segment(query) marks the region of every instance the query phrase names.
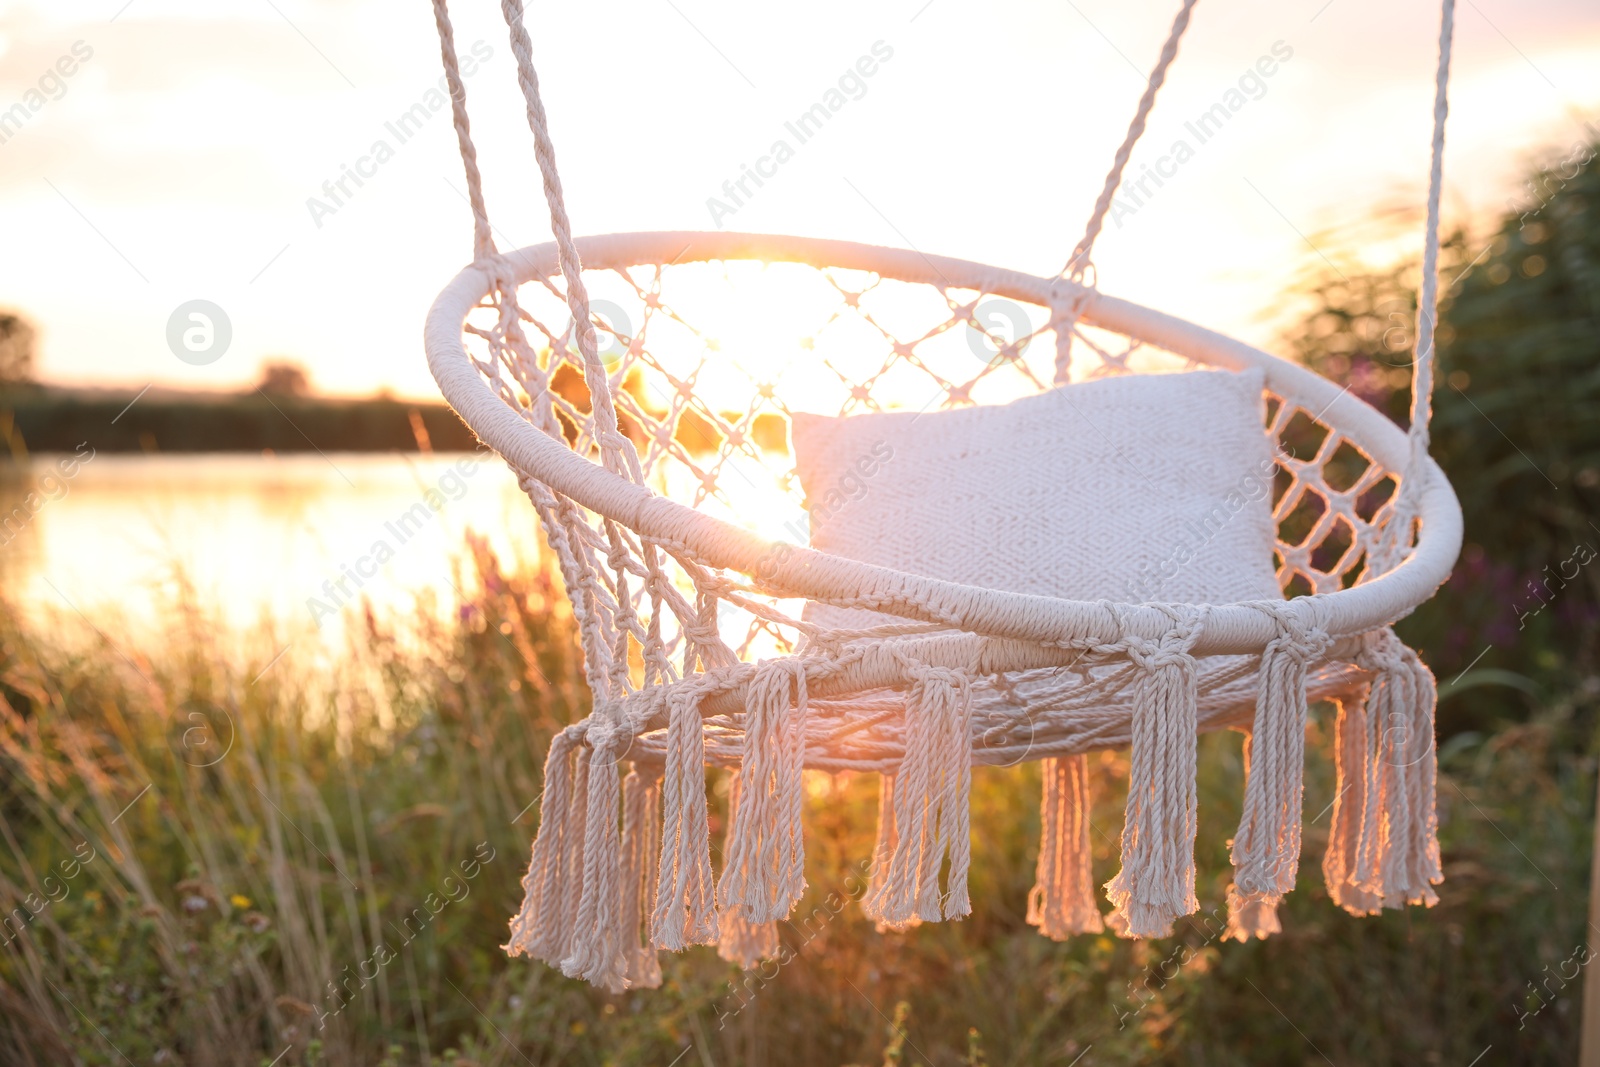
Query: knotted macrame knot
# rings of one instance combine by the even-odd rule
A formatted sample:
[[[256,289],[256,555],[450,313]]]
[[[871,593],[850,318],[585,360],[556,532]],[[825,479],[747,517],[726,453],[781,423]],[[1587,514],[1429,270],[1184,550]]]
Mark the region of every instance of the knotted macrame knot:
[[[1356,664],[1363,669],[1374,673],[1399,671],[1406,663],[1405,651],[1401,643],[1392,630],[1386,628],[1362,634],[1361,647],[1356,657]]]
[[[1279,635],[1265,645],[1264,657],[1287,657],[1300,669],[1315,663],[1325,656],[1334,641],[1320,617],[1320,607],[1312,597],[1294,602],[1295,606],[1305,605],[1304,612],[1290,607],[1287,603],[1251,602],[1248,606],[1270,617],[1278,627]],[[1311,614],[1308,621],[1301,618],[1302,613]]]
[[[1187,665],[1191,660],[1191,653],[1203,630],[1211,611],[1210,606],[1182,609],[1168,605],[1150,605],[1169,617],[1172,625],[1157,638],[1153,640],[1127,631],[1125,606],[1102,600],[1101,605],[1113,615],[1122,634],[1120,640],[1106,647],[1108,651],[1115,650],[1124,652],[1132,663],[1146,671],[1155,671],[1165,667]]]
[[[910,660],[904,660],[906,675],[915,683],[924,685],[937,684],[964,691],[970,682],[966,672],[955,668],[930,666]]]
[[[1169,632],[1156,641],[1135,637],[1125,639],[1123,646],[1129,659],[1138,667],[1152,671],[1171,666],[1182,666],[1189,658],[1189,652],[1193,644],[1193,637],[1186,639]]]
[[[624,571],[628,570],[631,560],[630,548],[624,539],[619,536],[611,539],[606,556],[607,565],[613,572]],[[616,448],[611,442],[602,440],[602,443]],[[607,435],[601,435],[603,439]]]
[[[591,750],[591,767],[614,763],[625,757],[627,749],[631,748],[632,734],[624,723],[605,719],[596,720],[592,718],[585,720],[586,729],[583,740]]]

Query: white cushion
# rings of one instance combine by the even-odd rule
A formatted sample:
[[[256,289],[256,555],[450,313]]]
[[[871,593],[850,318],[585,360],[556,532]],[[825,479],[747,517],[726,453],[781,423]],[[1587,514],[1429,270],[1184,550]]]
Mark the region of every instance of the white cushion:
[[[1065,386],[1007,404],[922,413],[894,412],[842,417],[795,414],[792,432],[796,470],[806,494],[812,548],[900,571],[994,589],[1087,601],[1213,603],[1282,598],[1274,573],[1271,495],[1275,463],[1264,425],[1263,375],[1252,370],[1118,376]],[[892,621],[876,613],[811,604],[805,617],[823,626],[857,628]]]

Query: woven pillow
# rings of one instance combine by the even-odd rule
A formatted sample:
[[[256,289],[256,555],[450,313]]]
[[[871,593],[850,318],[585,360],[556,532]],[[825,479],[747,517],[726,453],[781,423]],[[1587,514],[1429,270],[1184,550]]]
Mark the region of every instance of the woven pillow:
[[[1112,377],[1061,387],[1007,404],[922,413],[894,412],[841,417],[795,414],[792,433],[796,469],[808,501],[811,546],[829,553],[914,574],[987,588],[1087,601],[1213,603],[1282,598],[1274,572],[1271,494],[1275,463],[1263,423],[1263,373],[1256,369]],[[812,603],[806,619],[827,627],[862,628],[894,620],[877,613]]]

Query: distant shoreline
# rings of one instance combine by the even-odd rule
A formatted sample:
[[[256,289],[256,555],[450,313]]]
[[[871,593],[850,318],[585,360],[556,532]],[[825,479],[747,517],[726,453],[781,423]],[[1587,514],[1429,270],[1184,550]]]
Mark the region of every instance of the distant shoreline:
[[[447,405],[379,397],[358,399],[287,395],[187,393],[152,390],[145,395],[39,386],[0,393],[0,456],[71,452],[85,444],[102,453],[190,454],[196,453],[471,452],[478,446],[474,436]]]

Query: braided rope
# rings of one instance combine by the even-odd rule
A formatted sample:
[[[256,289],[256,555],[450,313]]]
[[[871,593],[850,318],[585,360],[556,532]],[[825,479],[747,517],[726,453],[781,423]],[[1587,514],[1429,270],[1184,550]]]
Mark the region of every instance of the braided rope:
[[[1370,554],[1370,568],[1374,576],[1385,574],[1401,563],[1409,549],[1428,470],[1436,326],[1438,314],[1438,263],[1440,251],[1439,225],[1445,126],[1448,110],[1447,87],[1453,35],[1455,0],[1443,0],[1435,91],[1434,118],[1421,285],[1418,299],[1416,343],[1412,363],[1412,393],[1407,437],[1409,449],[1392,512]]]
[[[643,476],[632,443],[618,431],[618,421],[605,366],[599,358],[587,290],[582,275],[582,264],[574,241],[531,50],[531,42],[524,23],[521,0],[502,0],[501,9],[509,30],[511,48],[517,64],[519,86],[525,99],[527,120],[535,141],[535,151],[558,253],[558,262],[565,285],[565,298],[574,322],[574,333],[585,368],[585,378],[594,412],[596,436],[607,468],[626,471],[637,483]]]
[[[1144,132],[1147,118],[1153,107],[1156,95],[1164,82],[1167,71],[1176,56],[1180,39],[1188,27],[1192,10],[1198,0],[1185,0],[1175,19],[1126,135],[1116,154],[1084,234],[1060,275],[1081,281],[1089,267],[1092,247],[1100,232],[1132,150]]]
[[[1442,8],[1435,101],[1422,283],[1419,301],[1408,436],[1411,444],[1411,454],[1404,485],[1409,487],[1425,467],[1428,452],[1433,374],[1435,330],[1438,310],[1438,262],[1440,251],[1439,226],[1445,127],[1448,110],[1447,87],[1453,35],[1455,0],[1444,0]]]
[[[495,254],[490,222],[486,210],[475,144],[472,140],[469,119],[466,109],[465,87],[459,68],[454,42],[453,28],[447,9],[447,0],[433,0],[434,15],[441,46],[443,64],[451,95],[453,122],[467,180],[469,201],[474,218],[474,260],[480,262]]]

